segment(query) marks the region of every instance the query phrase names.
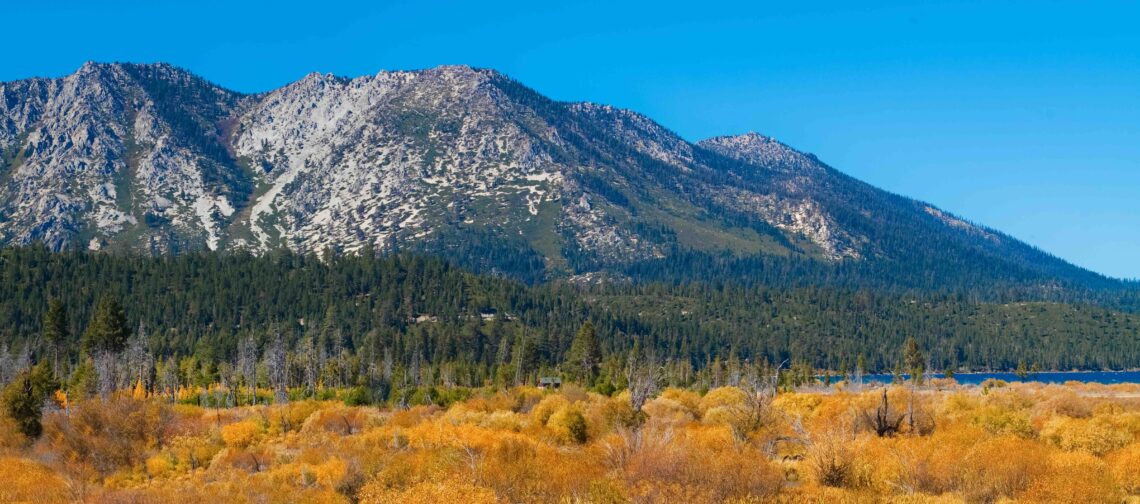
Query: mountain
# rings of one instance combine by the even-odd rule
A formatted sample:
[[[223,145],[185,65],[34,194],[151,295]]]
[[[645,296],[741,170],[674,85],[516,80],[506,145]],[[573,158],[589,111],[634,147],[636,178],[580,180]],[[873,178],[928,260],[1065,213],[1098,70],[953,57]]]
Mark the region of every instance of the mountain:
[[[72,75],[55,79],[31,79],[0,84],[0,245],[42,243],[55,250],[78,247],[159,254],[205,249],[259,253],[285,248],[307,253],[353,253],[368,249],[411,249],[441,254],[476,270],[504,273],[530,281],[561,277],[667,280],[737,279],[959,290],[1008,288],[1039,295],[1120,288],[1126,285],[1067,263],[997,231],[970,223],[934,206],[879,190],[773,139],[752,133],[691,143],[639,113],[603,105],[554,101],[495,71],[458,66],[388,72],[349,79],[315,73],[268,93],[249,95],[229,91],[169,64],[86,64]]]

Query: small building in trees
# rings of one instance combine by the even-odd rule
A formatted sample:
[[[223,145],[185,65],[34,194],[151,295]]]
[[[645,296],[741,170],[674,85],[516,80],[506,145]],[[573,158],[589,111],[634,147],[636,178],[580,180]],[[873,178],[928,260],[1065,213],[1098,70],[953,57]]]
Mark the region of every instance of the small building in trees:
[[[562,381],[560,377],[541,377],[539,380],[538,387],[544,389],[553,388],[551,389],[556,389],[560,388]]]

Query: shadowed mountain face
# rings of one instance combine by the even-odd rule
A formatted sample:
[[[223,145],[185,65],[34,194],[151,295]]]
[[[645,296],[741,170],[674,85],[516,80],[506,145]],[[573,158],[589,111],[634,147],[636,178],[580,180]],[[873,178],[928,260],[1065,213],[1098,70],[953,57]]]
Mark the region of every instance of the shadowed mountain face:
[[[966,222],[941,209],[871,187],[775,140],[752,133],[690,143],[643,115],[603,105],[555,102],[494,71],[457,67],[379,74],[350,79],[314,74],[267,94],[245,95],[228,91],[171,65],[89,64],[63,78],[0,83],[0,244],[15,245],[42,242],[55,250],[74,247],[158,254],[191,250],[337,252],[407,248],[440,253],[478,270],[503,272],[531,281],[562,276],[689,280],[739,277],[755,279],[885,285],[899,288],[966,289],[999,285],[1039,291],[1117,287],[1118,283],[1059,260],[999,232]]]

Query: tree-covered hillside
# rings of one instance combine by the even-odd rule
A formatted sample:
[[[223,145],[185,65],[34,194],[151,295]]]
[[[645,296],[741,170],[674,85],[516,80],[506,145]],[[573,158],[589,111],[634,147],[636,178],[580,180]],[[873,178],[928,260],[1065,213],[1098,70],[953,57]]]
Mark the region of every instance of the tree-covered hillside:
[[[559,283],[529,286],[503,278],[468,273],[439,260],[416,255],[306,256],[279,252],[259,257],[202,253],[155,258],[81,252],[53,253],[38,247],[0,250],[0,339],[9,349],[3,358],[43,360],[55,344],[62,367],[80,362],[80,342],[101,299],[113,299],[123,308],[129,331],[145,335],[145,351],[159,359],[194,357],[214,374],[221,363],[235,363],[243,350],[262,356],[279,337],[290,357],[307,355],[326,363],[346,355],[347,377],[377,366],[424,370],[417,374],[438,380],[445,368],[454,382],[473,384],[500,379],[525,381],[541,374],[564,372],[574,337],[587,321],[595,327],[604,363],[601,376],[613,378],[632,351],[661,361],[678,376],[717,372],[741,362],[798,362],[818,368],[853,370],[861,358],[869,371],[894,369],[902,341],[912,336],[929,352],[932,368],[1012,368],[1022,361],[1047,369],[1136,367],[1140,362],[1140,316],[1089,305],[1040,302],[981,303],[960,295],[883,294],[870,290],[811,287],[774,288],[755,285],[634,283],[582,286]],[[62,305],[46,318],[53,299]]]

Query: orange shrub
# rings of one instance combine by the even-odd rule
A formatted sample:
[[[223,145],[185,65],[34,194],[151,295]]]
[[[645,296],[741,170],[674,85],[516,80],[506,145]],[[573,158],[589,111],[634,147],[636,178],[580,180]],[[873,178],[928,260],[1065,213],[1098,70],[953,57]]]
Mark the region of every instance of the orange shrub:
[[[699,407],[702,397],[693,391],[675,388],[666,388],[658,397],[661,399],[673,401],[686,410],[695,417],[700,413]]]
[[[860,429],[859,412],[881,405],[883,388],[861,393],[788,393],[760,402],[734,387],[716,389],[703,396],[672,388],[646,403],[643,416],[634,417],[626,393],[610,397],[574,388],[554,392],[525,388],[504,392],[476,391],[476,397],[444,409],[429,405],[396,411],[315,401],[214,410],[125,399],[73,402],[70,418],[56,412],[45,416],[45,437],[30,446],[18,440],[0,450],[0,501],[179,502],[214,504],[221,502],[548,502],[635,503],[884,502],[1119,502],[1127,496],[1140,502],[1140,400],[1127,397],[1088,397],[1082,393],[1112,394],[1120,388],[1015,383],[985,392],[974,386],[948,392],[926,389],[918,391],[919,408],[935,428],[920,437],[904,429],[887,438]],[[908,388],[886,388],[892,414],[905,414]]]
[[[648,401],[643,407],[643,411],[651,421],[660,423],[673,424],[682,424],[695,420],[696,416],[696,408],[690,408],[679,401],[663,396]]]
[[[960,456],[952,488],[972,501],[991,502],[1003,497],[1011,497],[1020,492],[1042,477],[1046,470],[1045,462],[1048,458],[1048,451],[1038,443],[1013,436],[1005,436],[997,438],[986,439],[972,446],[961,446]]]
[[[1132,444],[1110,455],[1107,460],[1118,486],[1125,492],[1134,495],[1140,494],[1140,444]]]
[[[0,449],[13,449],[21,447],[27,443],[27,439],[21,433],[14,420],[4,414],[0,413]]]
[[[637,500],[655,502],[668,502],[675,498],[684,498],[691,502],[723,502],[727,500],[754,497],[772,498],[781,491],[784,480],[784,472],[768,461],[765,455],[749,444],[737,445],[730,429],[723,427],[694,426],[680,433],[664,432],[648,432],[608,438],[610,465],[619,469],[626,477],[631,493]]]
[[[212,461],[210,468],[214,473],[235,469],[251,473],[255,473],[267,470],[272,466],[275,460],[272,452],[264,448],[239,449],[231,448],[225,448]]]
[[[1085,453],[1054,453],[1048,459],[1049,472],[1046,477],[1037,478],[1021,497],[1028,502],[1117,503],[1121,501],[1121,495],[1103,461]]]
[[[59,412],[47,416],[44,423],[44,440],[45,448],[52,450],[65,460],[78,465],[86,465],[103,475],[141,464],[149,452],[169,437],[172,414],[167,405],[152,401],[141,402],[130,399],[114,399],[106,401],[84,401],[73,406],[69,416]]]
[[[847,429],[837,429],[814,436],[808,448],[805,459],[810,479],[821,486],[853,489],[870,487],[874,484],[873,466],[868,465],[857,455],[870,444],[866,437],[852,439]]]
[[[74,497],[70,494],[68,482],[45,466],[26,459],[10,457],[1,457],[0,462],[0,502],[68,503],[74,501]]]
[[[319,431],[342,435],[349,435],[361,432],[369,420],[365,411],[359,408],[335,407],[330,409],[321,409],[309,415],[302,427],[302,432],[312,432]]]
[[[475,485],[468,481],[457,479],[417,483],[406,488],[395,488],[387,487],[378,481],[373,481],[365,485],[358,496],[359,500],[362,504],[427,504],[450,503],[489,504],[498,502],[494,492],[487,488]]]

